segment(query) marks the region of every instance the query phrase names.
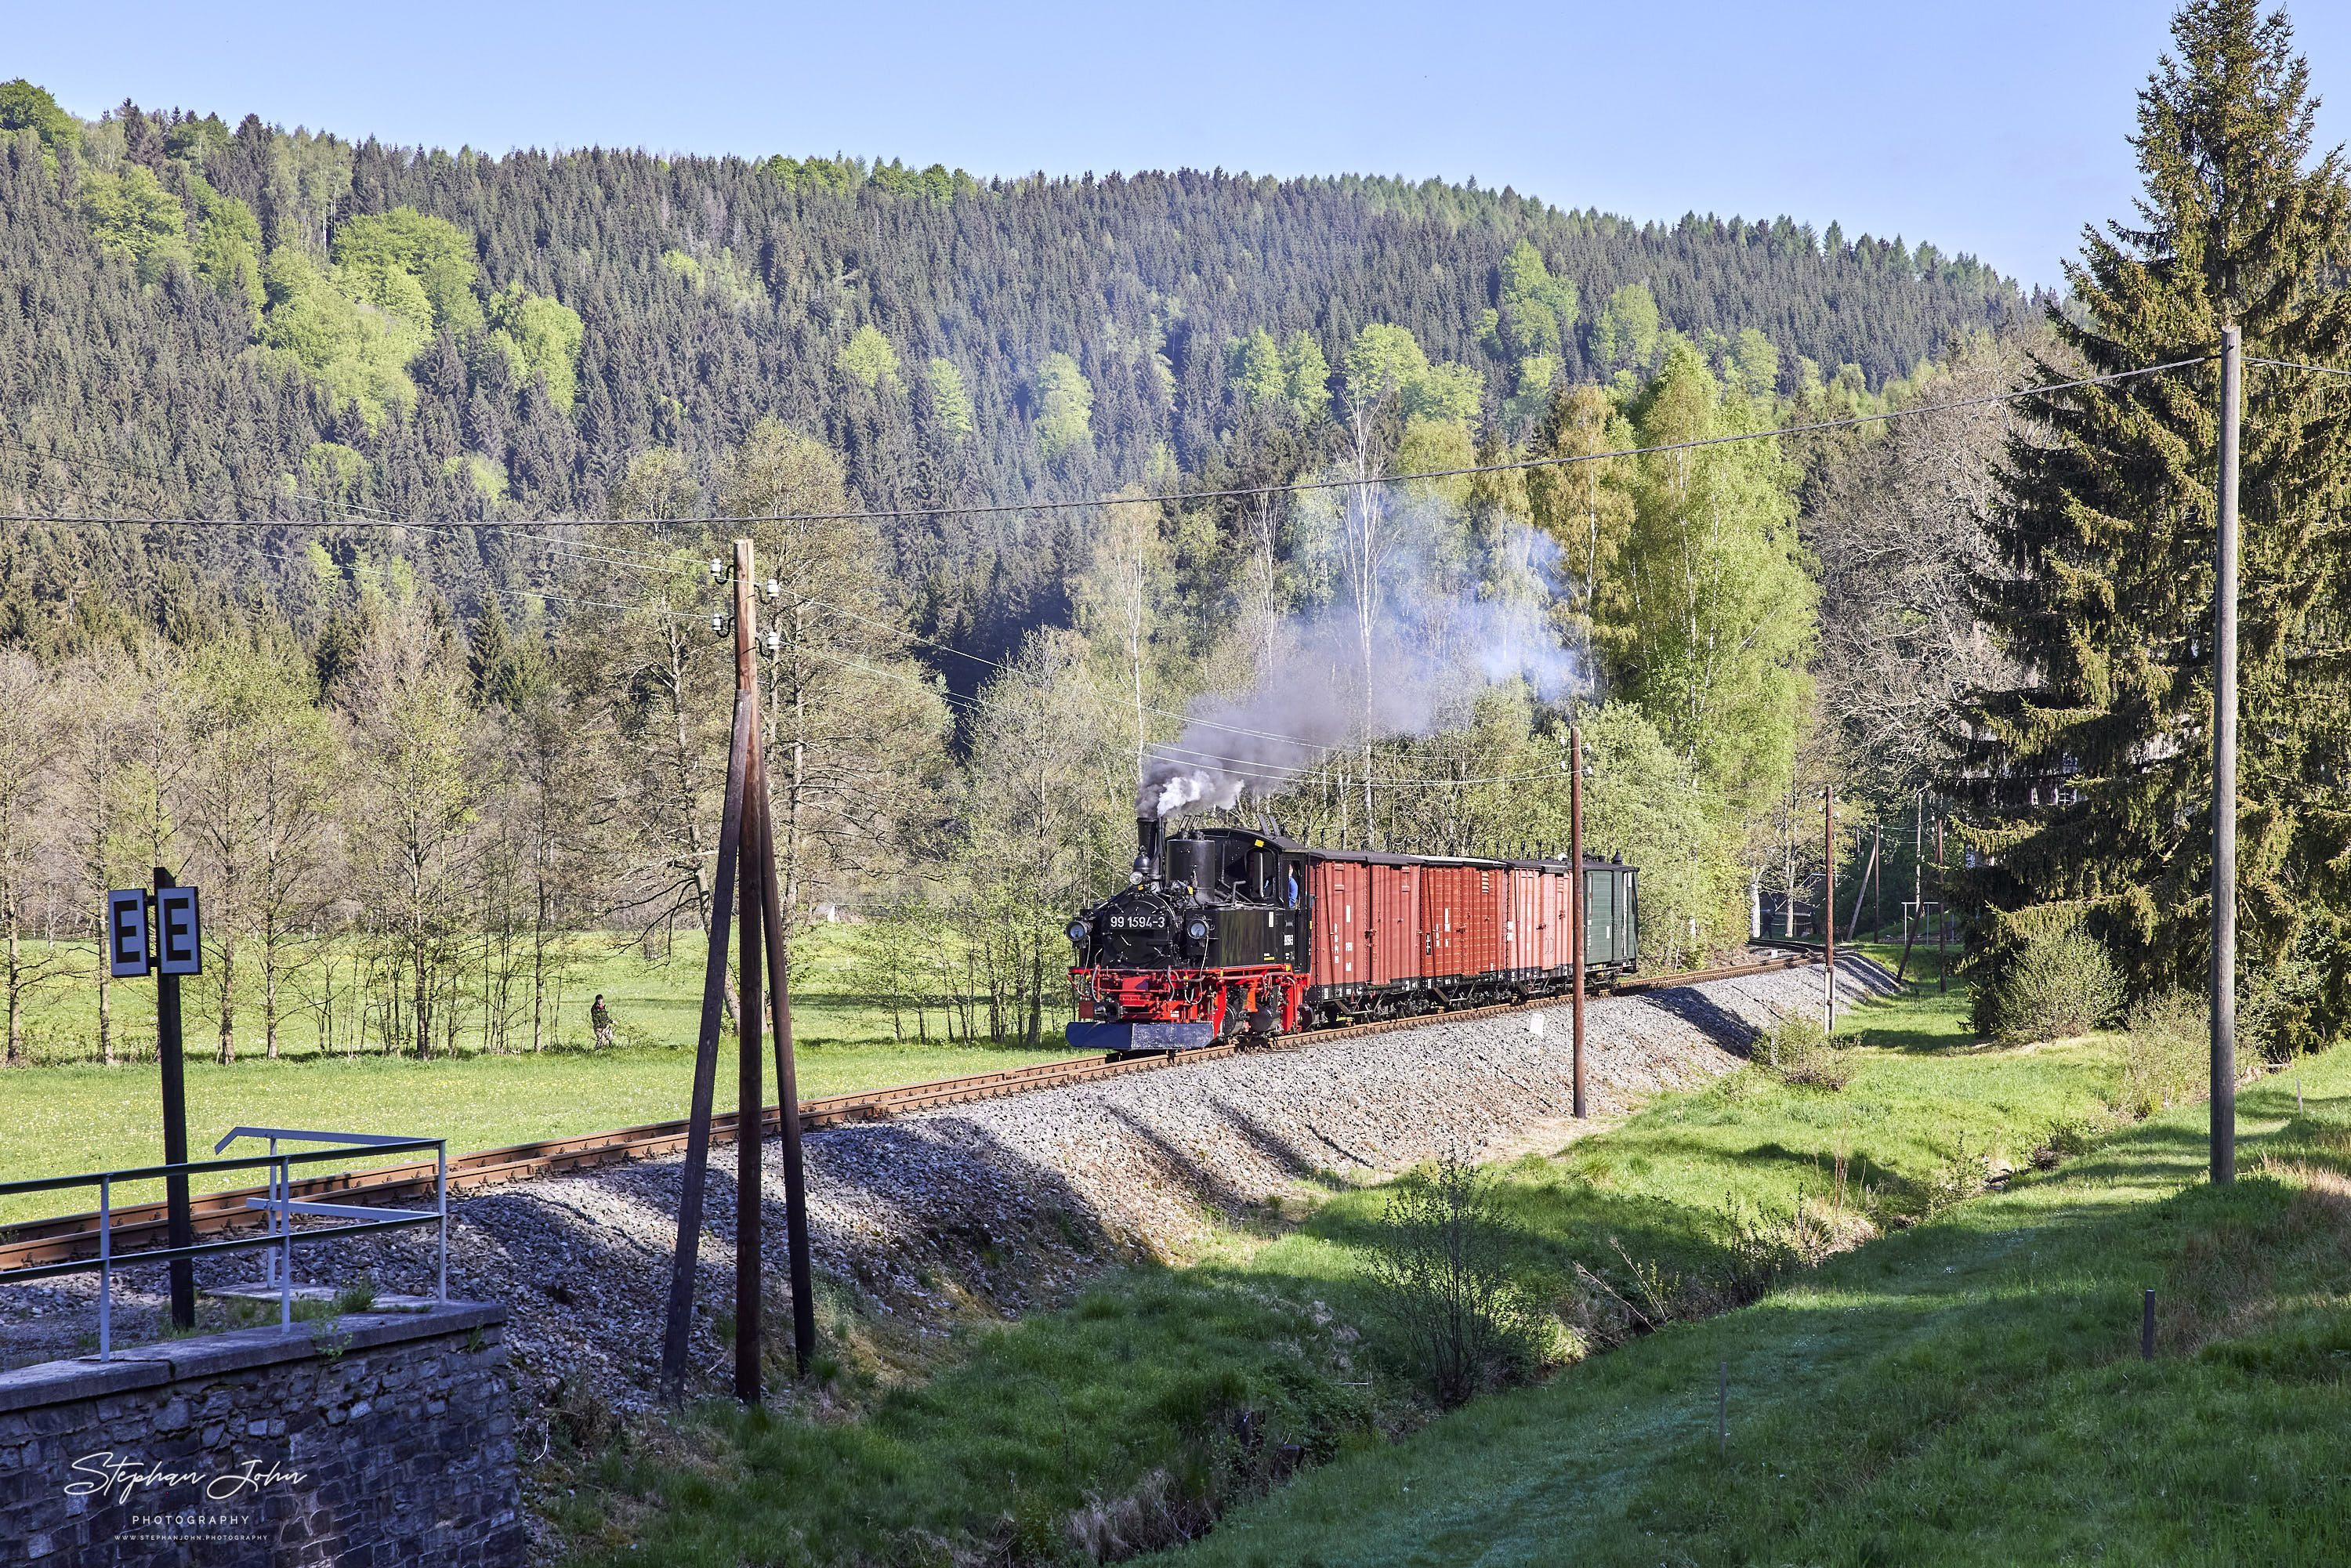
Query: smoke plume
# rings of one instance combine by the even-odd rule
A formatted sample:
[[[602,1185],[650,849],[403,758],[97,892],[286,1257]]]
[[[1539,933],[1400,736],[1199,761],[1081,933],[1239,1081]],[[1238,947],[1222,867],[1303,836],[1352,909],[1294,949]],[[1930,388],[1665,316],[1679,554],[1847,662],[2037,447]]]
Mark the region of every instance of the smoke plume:
[[[1367,690],[1362,617],[1344,563],[1315,573],[1314,539],[1307,540],[1306,565],[1330,587],[1328,596],[1311,612],[1288,618],[1249,689],[1238,695],[1211,695],[1193,701],[1177,740],[1153,746],[1135,806],[1138,817],[1158,819],[1234,806],[1247,794],[1270,797],[1289,788],[1332,750],[1373,739],[1430,735],[1484,687],[1523,679],[1539,698],[1558,699],[1589,685],[1583,661],[1560,640],[1553,610],[1562,600],[1558,547],[1545,536],[1510,521],[1481,541],[1438,501],[1404,502],[1390,493],[1384,522],[1398,541],[1375,569]]]

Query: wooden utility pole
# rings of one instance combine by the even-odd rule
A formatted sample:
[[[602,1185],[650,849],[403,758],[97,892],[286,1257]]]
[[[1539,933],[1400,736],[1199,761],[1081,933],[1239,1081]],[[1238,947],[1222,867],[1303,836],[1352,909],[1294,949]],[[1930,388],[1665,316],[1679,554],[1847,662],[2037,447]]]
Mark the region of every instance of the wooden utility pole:
[[[762,750],[758,754],[758,786],[752,795],[758,811],[758,857],[765,873],[763,885],[770,1001],[773,1011],[779,1109],[779,1138],[785,1181],[796,1364],[799,1375],[808,1375],[814,1354],[815,1332],[806,1197],[789,988],[789,960],[774,852],[774,831]]]
[[[1946,953],[1949,918],[1944,827],[1945,814],[1938,805],[1937,841],[1938,887],[1938,910],[1936,921],[1938,993],[1948,993],[1948,962]]]
[[[682,1396],[697,1264],[719,1035],[723,1024],[727,957],[749,757],[757,733],[757,711],[737,690],[710,921],[705,986],[693,1082],[675,1254],[667,1306],[661,1379],[664,1396],[674,1403]]]
[[[2231,324],[2222,330],[2213,676],[2213,856],[2210,974],[2210,1177],[2216,1184],[2234,1181],[2235,1009],[2234,1002],[2238,702],[2237,652],[2239,486],[2241,342],[2240,328]]]
[[[763,1015],[774,1020],[798,1367],[805,1375],[813,1355],[814,1321],[784,938],[758,707],[754,559],[749,540],[737,540],[734,562],[734,624],[737,684],[689,1124],[675,1258],[667,1308],[661,1376],[664,1396],[674,1402],[684,1394],[716,1069],[734,915],[741,919],[735,1336],[736,1393],[747,1404],[761,1398],[760,1321],[762,1314]]]
[[[1823,909],[1825,959],[1824,990],[1825,1032],[1833,1038],[1834,1030],[1834,993],[1835,973],[1834,889],[1834,783],[1823,786],[1823,832],[1824,858]]]
[[[734,542],[734,611],[737,699],[754,714],[742,830],[747,854],[741,856],[738,910],[740,923],[737,1220],[735,1335],[735,1380],[737,1399],[749,1405],[762,1397],[759,1345],[762,1301],[761,1230],[763,1060],[761,976],[766,883],[770,872],[760,857],[757,824],[764,815],[763,744],[758,729],[754,558],[750,540]],[[782,1120],[796,1121],[796,1108],[788,1098],[779,1106]]]
[[[1914,892],[1910,916],[1905,920],[1903,948],[1896,977],[1898,984],[1907,975],[1907,963],[1919,927],[1925,920],[1923,899],[1923,849],[1924,792],[1922,789],[1914,800]]]
[[[1874,829],[1871,863],[1874,881],[1874,915],[1873,941],[1884,942],[1883,898],[1884,863],[1880,857],[1884,825],[1881,820]]]
[[[1582,758],[1580,726],[1571,727],[1571,942],[1573,1062],[1573,1108],[1575,1118],[1587,1118],[1584,1017],[1586,909],[1587,894],[1582,840]]]

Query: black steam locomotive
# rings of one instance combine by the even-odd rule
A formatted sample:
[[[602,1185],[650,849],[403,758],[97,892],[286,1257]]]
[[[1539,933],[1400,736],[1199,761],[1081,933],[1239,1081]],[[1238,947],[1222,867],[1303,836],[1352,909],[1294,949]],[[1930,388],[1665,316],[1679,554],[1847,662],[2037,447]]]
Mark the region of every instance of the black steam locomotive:
[[[1076,953],[1070,975],[1084,1016],[1067,1030],[1073,1048],[1123,1051],[1182,1050],[1243,1034],[1265,1038],[1365,1018],[1395,1017],[1561,993],[1572,984],[1577,882],[1565,860],[1405,855],[1315,849],[1270,832],[1204,827],[1163,839],[1159,821],[1138,821],[1139,852],[1127,888],[1081,915],[1067,930]],[[1586,856],[1580,878],[1586,982],[1596,986],[1634,971],[1637,950],[1637,870]]]

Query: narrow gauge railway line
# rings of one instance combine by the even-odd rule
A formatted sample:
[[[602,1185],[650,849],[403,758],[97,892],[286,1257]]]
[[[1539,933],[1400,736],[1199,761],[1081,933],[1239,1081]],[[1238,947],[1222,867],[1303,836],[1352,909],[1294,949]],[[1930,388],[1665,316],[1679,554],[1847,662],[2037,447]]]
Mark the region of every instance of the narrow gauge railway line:
[[[1170,1053],[1120,1058],[1091,1055],[1004,1071],[802,1101],[799,1108],[802,1130],[888,1120],[898,1115],[1153,1071],[1233,1055],[1239,1046],[1222,1043]],[[689,1123],[679,1120],[454,1155],[448,1161],[448,1188],[455,1194],[684,1150]],[[85,1212],[0,1226],[0,1270],[97,1256],[98,1215]],[[429,1160],[296,1180],[291,1196],[305,1200],[388,1202],[432,1197],[435,1167]],[[1299,1045],[1474,1019],[1561,1005],[1568,998],[1552,996],[1530,1000],[1346,1025],[1293,1037]],[[1801,953],[1708,970],[1619,979],[1595,997],[1667,988],[1817,964],[1818,953]],[[191,1200],[193,1227],[200,1239],[261,1223],[245,1200],[270,1196],[258,1186],[197,1194]],[[126,1262],[141,1248],[165,1245],[166,1208],[159,1202],[113,1208],[113,1252]],[[739,1113],[714,1112],[711,1136],[716,1143],[737,1140]],[[763,1136],[779,1127],[778,1107],[766,1107],[761,1121]]]

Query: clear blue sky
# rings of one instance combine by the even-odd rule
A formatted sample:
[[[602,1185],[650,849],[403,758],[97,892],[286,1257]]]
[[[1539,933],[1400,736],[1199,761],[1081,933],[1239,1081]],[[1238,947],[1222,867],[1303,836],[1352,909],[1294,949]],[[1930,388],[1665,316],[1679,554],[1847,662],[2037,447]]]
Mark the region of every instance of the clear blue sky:
[[[1506,183],[1554,203],[1669,221],[1687,210],[1798,219],[1973,252],[2028,283],[2058,283],[2084,221],[2129,215],[2134,96],[2167,43],[2168,4],[2002,0],[1943,5],[1705,3],[1416,5],[473,5],[194,6],[120,0],[96,11],[52,5],[16,11],[0,51],[0,78],[26,75],[86,116],[123,99],[450,147],[622,145],[688,152],[878,154],[997,174],[1197,167],[1290,174],[1364,172]],[[2351,4],[2291,5],[2319,95],[2325,144],[2351,137]]]

